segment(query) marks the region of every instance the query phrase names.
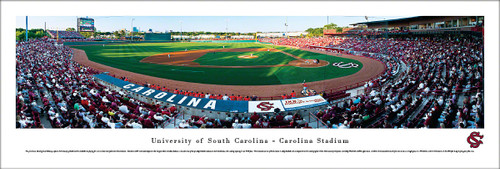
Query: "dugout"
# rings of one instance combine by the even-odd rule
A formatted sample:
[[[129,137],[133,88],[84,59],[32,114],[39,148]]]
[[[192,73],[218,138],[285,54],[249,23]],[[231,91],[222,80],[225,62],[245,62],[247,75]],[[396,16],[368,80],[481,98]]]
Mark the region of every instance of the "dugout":
[[[145,41],[171,41],[171,33],[145,33],[144,38]]]

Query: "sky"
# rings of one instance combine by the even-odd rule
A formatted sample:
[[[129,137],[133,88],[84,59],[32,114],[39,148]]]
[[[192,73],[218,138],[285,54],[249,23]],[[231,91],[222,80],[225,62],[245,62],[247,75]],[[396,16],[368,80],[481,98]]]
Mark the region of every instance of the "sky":
[[[176,31],[190,32],[195,31],[222,32],[226,32],[226,24],[229,32],[284,32],[287,28],[289,32],[296,31],[304,31],[309,28],[323,27],[327,23],[334,23],[340,26],[348,26],[349,24],[367,21],[364,16],[329,16],[327,21],[327,16],[87,16],[94,19],[96,30],[103,32],[110,32],[123,29],[130,30],[132,25],[140,29],[140,31],[146,31],[149,29],[162,32],[171,30]],[[47,23],[47,29],[57,30],[64,30],[69,27],[76,28],[78,17],[88,17],[86,16],[28,16],[28,23],[29,29],[38,28],[44,28],[44,23]],[[370,21],[410,17],[411,16],[368,16]],[[16,16],[16,28],[25,28],[26,16]],[[288,24],[288,28],[285,27],[285,20]]]

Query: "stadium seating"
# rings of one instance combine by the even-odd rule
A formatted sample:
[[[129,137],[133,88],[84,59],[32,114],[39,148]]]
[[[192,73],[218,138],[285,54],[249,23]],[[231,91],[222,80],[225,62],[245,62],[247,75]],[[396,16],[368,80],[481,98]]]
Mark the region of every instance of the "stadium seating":
[[[85,37],[78,32],[70,31],[60,31],[48,30],[48,32],[51,36],[53,38],[57,38],[57,37],[61,39],[84,39]]]

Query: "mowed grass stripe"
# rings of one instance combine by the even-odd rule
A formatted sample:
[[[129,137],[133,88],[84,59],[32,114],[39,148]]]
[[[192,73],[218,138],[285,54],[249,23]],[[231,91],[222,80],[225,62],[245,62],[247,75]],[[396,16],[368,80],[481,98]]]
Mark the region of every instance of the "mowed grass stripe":
[[[201,65],[205,65],[228,66],[252,66],[273,65],[281,65],[286,64],[291,61],[296,60],[295,58],[289,56],[279,52],[258,51],[254,51],[250,52],[224,52],[208,53],[197,59],[193,61]],[[239,58],[239,56],[250,56],[252,55],[258,58]]]
[[[89,59],[96,62],[116,68],[138,73],[157,77],[190,82],[214,84],[237,85],[267,85],[300,83],[304,80],[309,82],[340,77],[353,74],[360,70],[363,65],[359,62],[351,59],[347,59],[295,49],[274,46],[276,48],[302,58],[326,60],[331,63],[340,61],[356,63],[360,65],[358,68],[342,69],[330,65],[324,68],[301,68],[290,66],[275,68],[201,68],[163,65],[146,63],[141,63],[140,60],[151,55],[169,52],[189,50],[210,49],[221,49],[223,45],[226,48],[271,48],[271,45],[267,45],[255,43],[139,43],[135,44],[125,44],[107,45],[104,47],[98,45],[92,46],[75,46],[74,48],[85,50]],[[289,62],[287,59],[279,58],[263,58],[262,62],[270,62],[277,61],[274,64]]]

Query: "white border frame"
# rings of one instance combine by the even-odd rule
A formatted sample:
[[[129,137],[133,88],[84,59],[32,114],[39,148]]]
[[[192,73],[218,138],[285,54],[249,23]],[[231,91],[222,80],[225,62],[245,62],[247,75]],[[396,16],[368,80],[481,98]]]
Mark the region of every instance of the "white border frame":
[[[393,2],[389,1],[377,2],[275,2],[193,2],[60,2],[9,2],[1,1],[1,35],[2,40],[1,53],[1,95],[1,168],[41,168],[45,167],[58,168],[74,168],[79,167],[98,168],[131,168],[154,167],[176,168],[195,167],[269,167],[274,168],[289,167],[310,168],[385,167],[389,168],[398,167],[424,168],[428,167],[455,168],[497,168],[499,160],[499,91],[498,10],[499,2],[428,2]],[[15,86],[15,33],[15,16],[85,16],[90,14],[100,16],[136,15],[149,16],[283,16],[287,15],[300,16],[353,16],[376,15],[382,16],[399,15],[485,15],[485,78],[485,129],[431,129],[427,130],[411,129],[404,130],[386,129],[320,130],[164,130],[82,130],[75,129],[67,130],[19,130],[14,128],[15,110],[14,92]],[[298,154],[292,153],[248,154],[214,153],[208,154],[168,153],[106,154],[102,153],[88,154],[69,154],[61,153],[51,154],[25,153],[24,149],[225,149],[339,149],[457,149],[470,150],[466,138],[473,131],[478,131],[485,135],[482,145],[471,153],[458,154],[454,153],[420,153],[408,154],[388,153]],[[216,144],[192,144],[188,146],[181,144],[150,144],[151,137],[164,138],[232,138],[236,137],[277,139],[281,137],[288,138],[302,137],[314,139],[319,136],[326,137],[346,138],[350,140],[349,144]],[[139,13],[122,10],[132,6],[136,9],[142,9]],[[186,6],[192,9],[167,8],[170,6]],[[260,11],[259,7],[264,7],[265,11]],[[242,6],[246,8],[231,8]]]

